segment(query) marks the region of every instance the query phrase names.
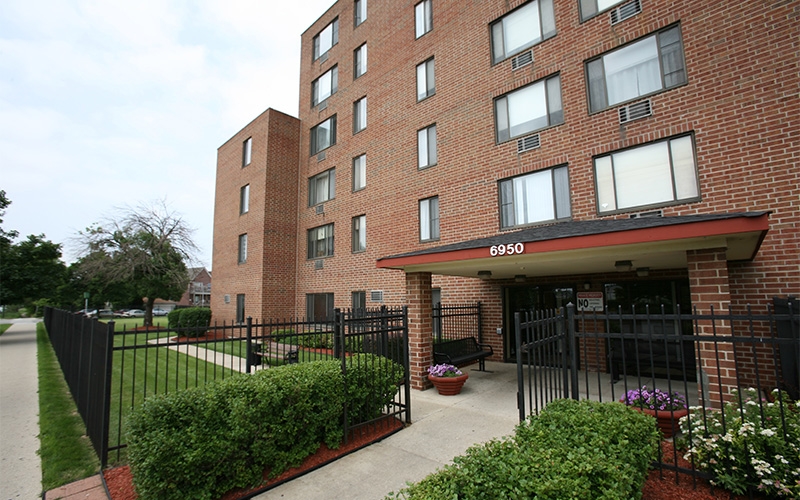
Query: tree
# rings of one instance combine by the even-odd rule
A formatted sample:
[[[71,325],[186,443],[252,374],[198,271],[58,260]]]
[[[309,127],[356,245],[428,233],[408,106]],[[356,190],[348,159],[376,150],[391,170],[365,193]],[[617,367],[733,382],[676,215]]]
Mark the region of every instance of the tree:
[[[89,279],[99,279],[109,283],[132,287],[135,293],[145,300],[145,325],[151,325],[154,299],[179,300],[190,282],[186,262],[191,261],[198,250],[192,239],[193,230],[187,226],[181,217],[168,209],[164,200],[147,205],[141,205],[134,209],[122,209],[117,216],[106,220],[103,224],[95,224],[80,234],[80,241],[85,253],[80,263],[81,272]]]

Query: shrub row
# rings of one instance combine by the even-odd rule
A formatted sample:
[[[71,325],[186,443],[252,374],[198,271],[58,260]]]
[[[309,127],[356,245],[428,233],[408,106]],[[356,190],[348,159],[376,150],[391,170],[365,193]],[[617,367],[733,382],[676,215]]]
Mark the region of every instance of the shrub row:
[[[184,308],[174,309],[168,313],[167,317],[168,321],[168,327],[171,329],[181,329],[186,330],[185,336],[198,336],[205,332],[209,326],[211,322],[212,313],[210,308],[200,307]]]
[[[341,361],[322,361],[284,366],[260,371],[252,375],[240,375],[200,388],[150,397],[130,416],[128,436],[129,459],[137,492],[140,499],[213,499],[234,488],[255,486],[260,484],[264,470],[269,470],[271,476],[277,476],[287,468],[297,466],[323,442],[331,448],[337,448],[342,440],[343,409],[345,402],[358,413],[378,415],[397,390],[395,375],[403,370],[396,365],[387,370],[375,370],[376,365],[386,367],[388,360],[382,361],[368,354],[348,359],[347,380],[342,376]],[[344,388],[356,387],[363,379],[372,381],[367,392]]]
[[[455,458],[453,463],[387,498],[403,498],[411,500],[500,498],[509,499],[586,499],[623,500],[640,498],[650,463],[656,458],[659,436],[652,418],[617,403],[601,403],[589,401],[557,400],[548,404],[542,412],[517,426],[514,435],[471,447],[464,455]]]

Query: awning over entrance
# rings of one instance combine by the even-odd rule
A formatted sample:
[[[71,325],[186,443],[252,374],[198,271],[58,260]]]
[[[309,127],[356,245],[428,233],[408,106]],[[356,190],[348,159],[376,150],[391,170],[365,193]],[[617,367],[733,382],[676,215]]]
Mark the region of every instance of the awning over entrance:
[[[518,275],[543,276],[614,272],[618,261],[630,261],[632,269],[674,269],[687,267],[686,251],[713,248],[726,248],[728,261],[753,260],[769,228],[768,212],[757,212],[693,215],[686,216],[572,221],[534,227],[490,237],[456,243],[378,259],[376,267],[403,270],[407,272],[429,272],[433,274],[500,279],[509,279]]]

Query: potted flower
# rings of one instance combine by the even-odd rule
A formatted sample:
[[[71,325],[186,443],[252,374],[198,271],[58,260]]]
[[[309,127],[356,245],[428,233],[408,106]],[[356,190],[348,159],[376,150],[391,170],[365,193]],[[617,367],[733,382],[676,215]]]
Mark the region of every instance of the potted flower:
[[[450,364],[438,364],[428,367],[428,378],[437,389],[440,395],[454,395],[459,394],[463,385],[468,378],[468,374],[464,373],[455,366]]]
[[[629,390],[621,400],[625,404],[630,406],[642,412],[656,417],[659,427],[666,438],[672,437],[678,428],[678,419],[688,414],[688,406],[685,396],[677,391],[666,392],[659,389],[649,389],[645,385],[638,389]]]

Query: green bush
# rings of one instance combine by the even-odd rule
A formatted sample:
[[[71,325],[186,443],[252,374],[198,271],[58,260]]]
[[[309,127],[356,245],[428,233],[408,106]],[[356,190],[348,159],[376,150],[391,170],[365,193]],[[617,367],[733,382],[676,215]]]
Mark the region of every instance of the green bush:
[[[177,499],[189,498],[206,499],[217,498],[234,487],[249,487],[259,484],[265,468],[275,477],[287,468],[299,465],[305,457],[315,452],[323,441],[329,448],[338,448],[343,436],[342,421],[345,400],[360,413],[377,416],[397,390],[392,373],[403,370],[386,359],[366,356],[348,360],[348,389],[345,393],[340,360],[322,361],[289,365],[260,371],[252,375],[243,374],[199,388],[149,398],[130,416],[128,436],[129,459],[137,492],[140,498]],[[364,389],[355,387],[366,380],[375,380]],[[383,370],[373,375],[369,372]]]
[[[600,403],[588,401],[558,400],[548,404],[539,416],[532,416],[517,427],[513,436],[471,447],[464,455],[455,458],[453,463],[388,498],[405,498],[411,500],[500,498],[517,499],[585,499],[623,500],[640,498],[650,462],[656,457],[659,437],[653,418],[630,409],[619,403]]]
[[[391,402],[403,378],[403,367],[387,358],[368,354],[355,354],[346,358],[347,366],[345,382],[348,407],[348,421],[351,425],[356,423],[369,421],[380,416],[385,406]]]
[[[793,402],[787,393],[776,390],[772,393],[773,402],[760,397],[757,390],[750,388],[740,392],[734,391],[732,400],[726,403],[722,411],[692,407],[687,417],[683,417],[680,422],[684,440],[681,445],[688,447],[687,458],[694,458],[700,469],[711,472],[717,478],[711,482],[737,494],[745,494],[749,488],[774,497],[800,498],[800,402]]]
[[[205,333],[210,325],[212,314],[211,309],[203,307],[178,308],[170,311],[167,316],[169,329],[184,330],[181,334],[188,337],[196,337]]]

